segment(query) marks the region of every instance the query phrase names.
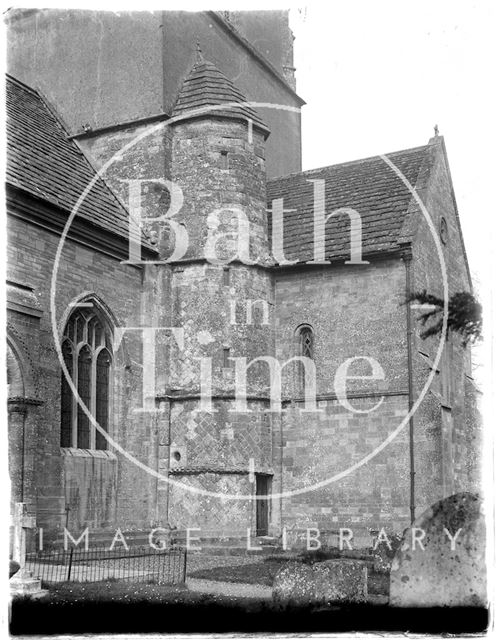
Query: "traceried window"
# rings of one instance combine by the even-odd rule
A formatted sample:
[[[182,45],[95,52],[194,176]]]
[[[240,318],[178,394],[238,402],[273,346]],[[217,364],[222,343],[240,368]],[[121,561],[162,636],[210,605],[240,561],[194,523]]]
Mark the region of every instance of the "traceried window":
[[[62,344],[62,353],[65,365],[81,400],[98,423],[107,432],[109,428],[112,368],[112,334],[109,326],[98,311],[88,303],[89,306],[78,309],[70,316],[64,332]],[[72,391],[63,370],[61,376],[61,446],[85,449],[107,449],[107,439],[94,427]]]
[[[297,333],[298,343],[298,353],[297,355],[308,358],[312,360],[314,359],[314,336],[312,328],[308,325],[304,325],[299,328]],[[305,389],[305,368],[301,363],[299,366],[299,387],[303,392]]]

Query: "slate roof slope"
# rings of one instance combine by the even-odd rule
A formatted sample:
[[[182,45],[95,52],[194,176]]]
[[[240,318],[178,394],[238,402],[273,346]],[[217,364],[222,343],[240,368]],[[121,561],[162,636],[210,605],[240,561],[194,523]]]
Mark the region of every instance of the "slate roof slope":
[[[412,194],[394,172],[379,156],[330,166],[273,179],[267,182],[267,194],[268,208],[272,208],[272,199],[283,198],[284,209],[296,209],[283,215],[283,241],[286,259],[304,262],[313,260],[314,198],[314,185],[308,180],[325,179],[325,210],[327,215],[340,207],[350,207],[360,213],[362,225],[362,249],[363,255],[385,252],[398,249]],[[329,260],[345,258],[350,259],[350,229],[349,216],[344,213],[331,217],[326,225],[325,244],[325,259]],[[420,171],[424,174],[431,161],[433,145],[423,146],[386,155],[403,174],[412,186],[416,185]],[[272,224],[269,218],[270,234]]]
[[[237,87],[212,63],[203,59],[202,55],[198,51],[196,61],[191,71],[185,79],[181,88],[173,111],[172,116],[187,115],[190,111],[204,107],[229,103],[246,103],[247,99]],[[255,109],[244,104],[238,106],[231,106],[224,109],[205,111],[206,116],[211,115],[252,120],[254,125],[262,129],[269,135],[269,130]]]
[[[7,76],[6,97],[7,127],[7,163],[6,182],[35,196],[56,205],[68,213],[72,210],[82,193],[95,176],[94,169],[74,141],[69,139],[61,123],[37,92],[12,77]],[[98,179],[84,200],[75,219],[81,219],[118,235],[128,237],[128,213],[102,179]]]

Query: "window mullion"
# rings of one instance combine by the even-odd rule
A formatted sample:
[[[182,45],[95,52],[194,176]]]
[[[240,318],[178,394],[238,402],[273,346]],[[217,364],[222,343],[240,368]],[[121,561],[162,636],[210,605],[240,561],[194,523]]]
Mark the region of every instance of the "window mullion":
[[[72,435],[71,439],[73,448],[77,448],[78,444],[78,395],[78,366],[79,350],[76,345],[72,352],[73,356],[71,377],[76,394],[72,390],[72,410],[71,414],[72,424]]]
[[[91,372],[90,389],[90,412],[95,420],[96,414],[96,372],[97,358],[95,350],[92,350]],[[90,449],[96,449],[96,430],[94,424],[90,421]]]
[[[68,357],[66,366],[71,379],[70,396],[66,392],[63,383],[61,387],[61,441],[67,446],[89,448],[94,450],[101,445],[97,430],[94,425],[98,411],[101,416],[104,430],[108,430],[113,413],[112,364],[112,352],[108,352],[108,369],[103,371],[103,380],[107,386],[100,401],[98,357],[104,348],[106,332],[105,324],[100,321],[97,314],[90,313],[83,309],[77,312],[68,320],[63,338],[70,340],[72,346],[71,353],[72,357]],[[85,405],[86,411],[81,407],[79,400]]]

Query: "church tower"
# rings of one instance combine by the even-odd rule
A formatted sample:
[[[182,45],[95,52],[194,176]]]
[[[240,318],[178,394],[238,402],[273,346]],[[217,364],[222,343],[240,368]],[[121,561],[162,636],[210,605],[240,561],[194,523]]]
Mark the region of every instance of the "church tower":
[[[171,263],[171,317],[173,325],[184,329],[184,346],[171,348],[168,397],[170,405],[170,428],[168,474],[176,484],[168,485],[168,521],[179,528],[200,527],[203,535],[246,535],[248,527],[253,535],[268,535],[271,514],[270,499],[253,500],[255,495],[270,496],[272,475],[272,441],[268,386],[268,364],[262,360],[248,366],[257,357],[275,355],[271,316],[273,304],[266,204],[265,144],[269,131],[257,112],[228,78],[197,51],[195,62],[180,91],[171,122],[171,179],[183,201],[175,218],[188,232],[188,249],[178,261]],[[247,365],[246,408],[236,403],[236,365],[244,369],[243,361]]]

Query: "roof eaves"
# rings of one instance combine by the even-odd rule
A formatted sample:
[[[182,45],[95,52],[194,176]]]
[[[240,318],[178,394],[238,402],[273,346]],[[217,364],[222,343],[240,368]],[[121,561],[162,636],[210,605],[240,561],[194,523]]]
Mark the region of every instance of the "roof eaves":
[[[120,210],[128,216],[129,214],[128,210],[124,203],[120,200],[114,191],[107,182],[104,176],[99,174],[99,169],[94,165],[89,157],[82,150],[77,139],[73,139],[69,138],[68,130],[56,109],[51,104],[45,95],[40,91],[36,91],[44,105],[50,112],[52,116],[57,123],[65,137],[72,146],[80,155],[89,168],[94,177],[101,181],[110,198]],[[156,250],[154,246],[149,244],[148,238],[142,230],[142,245],[152,250]]]
[[[35,96],[39,95],[37,91],[17,78],[8,73],[5,74],[6,79],[17,85],[21,87],[28,92]]]
[[[179,125],[192,120],[209,119],[219,120],[220,119],[230,119],[239,121],[245,124],[250,120],[254,129],[257,129],[261,131],[266,140],[270,134],[269,128],[261,122],[251,118],[241,113],[237,113],[233,110],[232,112],[222,110],[223,104],[218,105],[208,105],[219,107],[218,109],[209,110],[209,112],[201,113],[194,113],[202,108],[191,109],[193,115],[188,115],[188,111],[177,114],[174,118],[178,118],[171,122],[171,126]]]
[[[37,215],[41,213],[41,206],[51,210],[61,220],[65,219],[68,212],[66,208],[41,196],[38,194],[14,183],[8,181],[7,186],[11,188],[7,193],[7,201],[10,197],[12,202],[37,202],[41,203],[36,208]],[[97,238],[101,238],[101,234],[107,234],[124,247],[124,255],[128,255],[129,248],[125,236],[116,232],[101,224],[97,221],[82,217],[78,217],[78,224],[72,225],[74,227],[82,227],[86,230],[84,235],[89,239],[86,244],[90,245]],[[142,240],[141,247],[149,256],[157,257],[158,253],[157,248],[143,241]],[[62,221],[59,226],[52,229],[57,233],[61,231],[65,223]],[[30,216],[30,223],[36,223],[36,217]],[[43,220],[43,224],[50,226],[51,221]],[[68,237],[72,239],[73,230],[71,227]],[[81,230],[78,230],[78,237],[82,235]],[[98,231],[98,234],[92,233],[92,230]]]
[[[305,260],[301,260],[292,264],[276,264],[271,266],[269,270],[277,272],[327,269],[331,267],[345,266],[350,269],[350,264],[344,264],[350,257],[350,252],[343,255],[331,256],[326,257],[326,263],[314,263],[313,259]],[[385,259],[395,259],[401,257],[403,252],[403,248],[392,246],[366,251],[362,255],[362,259],[368,261],[373,261]]]

